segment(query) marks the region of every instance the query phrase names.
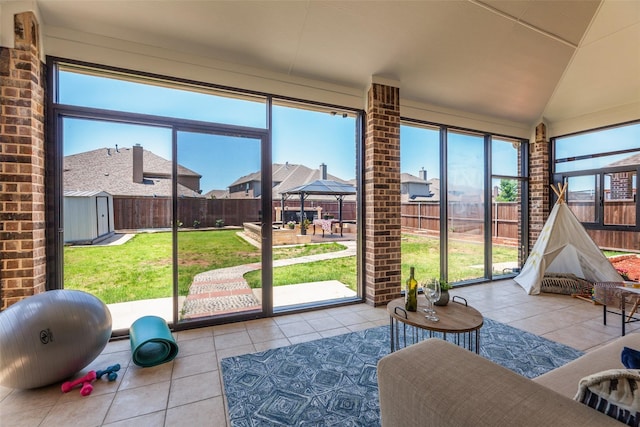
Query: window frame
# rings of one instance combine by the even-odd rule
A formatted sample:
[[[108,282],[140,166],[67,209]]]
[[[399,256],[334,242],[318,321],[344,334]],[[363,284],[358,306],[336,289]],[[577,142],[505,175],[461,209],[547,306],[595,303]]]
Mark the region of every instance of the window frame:
[[[640,121],[633,121],[554,137],[550,139],[551,148],[550,153],[551,176],[553,185],[564,183],[568,178],[584,176],[595,176],[595,220],[591,222],[580,222],[586,229],[612,231],[640,231],[640,201],[637,195],[637,181],[640,174],[640,164],[633,166],[617,166],[601,168],[593,168],[574,171],[560,172],[556,171],[556,165],[571,160],[579,160],[602,157],[608,154],[627,154],[640,153],[640,146],[636,149],[631,149],[604,151],[598,153],[558,159],[556,151],[556,144],[558,139],[598,132],[605,130],[635,125],[640,125]],[[635,217],[635,225],[611,224],[606,224],[605,211],[605,175],[620,172],[631,172],[636,174]],[[550,194],[550,207],[554,205],[557,200],[556,194]]]

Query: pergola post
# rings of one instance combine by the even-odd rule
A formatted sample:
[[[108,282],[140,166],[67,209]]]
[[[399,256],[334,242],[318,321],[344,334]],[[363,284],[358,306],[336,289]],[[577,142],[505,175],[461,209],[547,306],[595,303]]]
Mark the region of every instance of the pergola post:
[[[306,235],[306,229],[304,225],[304,218],[305,220],[304,213],[304,205],[305,195],[304,193],[300,193],[300,202],[301,206],[300,217],[300,225],[301,235]]]
[[[337,198],[339,203],[339,216],[338,220],[339,220],[340,233],[341,237],[343,237],[342,218],[343,200],[343,196],[339,196],[335,198]]]

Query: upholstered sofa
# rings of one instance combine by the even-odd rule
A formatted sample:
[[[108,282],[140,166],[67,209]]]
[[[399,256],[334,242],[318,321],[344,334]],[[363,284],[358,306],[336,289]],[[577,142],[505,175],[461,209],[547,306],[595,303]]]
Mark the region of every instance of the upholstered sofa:
[[[532,380],[526,378],[469,351],[440,339],[429,339],[395,352],[381,359],[378,365],[378,379],[382,425],[387,427],[434,426],[440,427],[487,426],[533,426],[537,427],[566,426],[620,426],[624,424],[574,399],[581,379],[589,375],[606,370],[624,368],[620,357],[624,346],[640,350],[640,334],[634,333],[617,339],[565,365]]]

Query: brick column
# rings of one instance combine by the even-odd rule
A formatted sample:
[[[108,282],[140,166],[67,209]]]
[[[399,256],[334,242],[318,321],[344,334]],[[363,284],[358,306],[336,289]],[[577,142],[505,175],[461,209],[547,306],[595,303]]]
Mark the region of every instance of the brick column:
[[[399,88],[381,84],[374,81],[369,90],[368,94],[364,168],[365,206],[365,290],[367,303],[375,306],[384,304],[400,295],[401,285],[401,261],[400,244],[401,240],[400,207],[400,121]]]
[[[44,92],[45,78],[44,67],[39,58],[38,23],[33,12],[24,12],[14,15],[15,44],[13,48],[0,47],[0,265],[0,309],[4,309],[23,298],[44,291],[46,274],[45,233],[45,195],[44,184],[45,168],[44,135]]]
[[[529,202],[529,239],[530,249],[534,245],[549,215],[549,195],[550,191],[549,166],[549,154],[550,144],[546,136],[546,126],[541,122],[536,128],[535,142],[530,145],[530,185],[529,189],[530,193]]]

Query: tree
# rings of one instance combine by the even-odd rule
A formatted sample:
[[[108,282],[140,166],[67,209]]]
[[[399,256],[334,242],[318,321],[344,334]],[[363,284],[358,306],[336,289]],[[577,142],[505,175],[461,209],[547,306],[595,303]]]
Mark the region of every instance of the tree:
[[[499,192],[496,198],[496,201],[503,202],[511,202],[516,201],[518,195],[517,192],[517,185],[515,180],[501,179],[500,182]]]

